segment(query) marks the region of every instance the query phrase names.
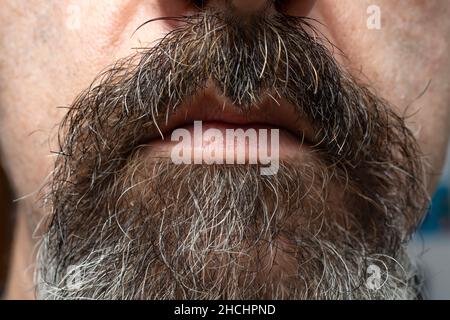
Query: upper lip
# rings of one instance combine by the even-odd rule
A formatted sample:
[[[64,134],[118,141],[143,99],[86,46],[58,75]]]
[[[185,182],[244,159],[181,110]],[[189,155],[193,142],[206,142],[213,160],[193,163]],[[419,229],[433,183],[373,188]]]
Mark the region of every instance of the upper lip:
[[[237,126],[241,125],[247,127],[252,125],[265,126],[276,128],[287,131],[299,139],[304,143],[313,144],[314,139],[312,126],[306,118],[301,116],[298,110],[292,105],[282,98],[276,98],[269,94],[263,96],[260,103],[249,107],[245,109],[235,105],[228,99],[222,95],[219,95],[217,90],[212,86],[208,86],[192,98],[178,106],[168,117],[164,123],[158,123],[159,133],[154,134],[149,140],[155,139],[162,134],[164,137],[175,129],[192,125],[194,121],[213,122],[218,122],[230,124]]]

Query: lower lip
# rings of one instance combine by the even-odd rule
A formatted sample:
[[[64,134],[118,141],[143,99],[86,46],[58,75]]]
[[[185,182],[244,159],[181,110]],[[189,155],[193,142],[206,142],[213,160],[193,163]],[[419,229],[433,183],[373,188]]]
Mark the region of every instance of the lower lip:
[[[221,122],[200,122],[195,124],[175,129],[171,134],[167,135],[163,138],[156,139],[145,145],[151,157],[163,157],[172,158],[179,153],[181,147],[183,151],[183,157],[190,158],[191,162],[197,164],[214,162],[214,160],[221,159],[225,163],[231,159],[245,159],[245,163],[254,163],[255,159],[258,163],[262,160],[261,156],[268,156],[282,160],[287,160],[298,159],[308,147],[302,140],[300,134],[298,138],[287,130],[262,124],[253,124],[239,125]],[[240,137],[233,141],[231,133]],[[238,143],[239,139],[246,142],[244,143]],[[245,136],[241,135],[245,132]],[[249,134],[252,138],[248,138]]]

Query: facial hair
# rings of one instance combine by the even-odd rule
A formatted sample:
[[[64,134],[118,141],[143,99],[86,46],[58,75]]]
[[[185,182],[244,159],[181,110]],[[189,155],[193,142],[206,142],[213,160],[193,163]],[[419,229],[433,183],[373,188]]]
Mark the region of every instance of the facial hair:
[[[73,103],[60,126],[60,150],[46,198],[51,204],[51,215],[40,247],[36,282],[39,297],[57,299],[325,299],[413,298],[417,293],[413,282],[414,272],[404,251],[404,245],[422,218],[427,201],[424,185],[424,164],[416,140],[402,117],[393,112],[394,108],[338,65],[330,51],[330,46],[313,27],[310,20],[278,14],[238,21],[223,12],[209,11],[179,19],[180,26],[169,33],[154,47],[141,49],[134,55],[118,62],[100,75]],[[142,142],[159,131],[159,126],[178,110],[180,105],[205,89],[210,82],[242,112],[249,114],[265,98],[284,99],[294,106],[297,114],[310,123],[315,133],[313,150],[302,163],[284,161],[277,175],[263,177],[255,165],[176,165],[167,160],[144,156]],[[379,270],[379,280],[371,283],[370,270]]]

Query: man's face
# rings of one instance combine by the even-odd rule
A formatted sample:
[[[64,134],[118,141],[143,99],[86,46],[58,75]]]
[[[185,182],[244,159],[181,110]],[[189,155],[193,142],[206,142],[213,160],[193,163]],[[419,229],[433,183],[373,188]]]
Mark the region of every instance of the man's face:
[[[402,248],[425,214],[428,193],[432,192],[441,169],[449,134],[450,70],[450,4],[447,0],[419,1],[332,1],[189,1],[185,0],[109,1],[6,1],[0,13],[0,160],[34,228],[42,217],[36,284],[39,297],[60,298],[364,298],[414,298],[414,273]],[[192,135],[194,120],[219,133],[231,129],[279,129],[279,139],[272,140],[279,148],[279,170],[271,175],[261,175],[262,164],[193,163],[197,154],[192,152],[192,163],[177,164],[173,157],[174,144],[169,137],[180,128]],[[233,149],[232,155],[248,160],[251,151],[260,152],[263,145],[247,143],[249,150]],[[381,289],[368,285],[367,280],[373,267],[382,269]],[[191,150],[204,150],[206,142],[192,138]],[[217,152],[226,151],[226,143],[214,141]],[[200,153],[200,160],[211,160],[211,154]]]

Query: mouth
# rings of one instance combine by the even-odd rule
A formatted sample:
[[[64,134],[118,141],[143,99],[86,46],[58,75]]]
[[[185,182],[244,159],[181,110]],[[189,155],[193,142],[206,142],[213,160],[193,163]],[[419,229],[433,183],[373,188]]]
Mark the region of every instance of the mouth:
[[[157,130],[143,140],[140,146],[150,149],[152,157],[169,157],[174,147],[181,139],[174,139],[182,129],[184,134],[189,134],[192,138],[188,144],[188,152],[192,152],[194,158],[197,150],[213,150],[225,158],[226,152],[230,146],[230,141],[226,139],[230,131],[235,133],[244,132],[246,140],[244,144],[233,146],[233,151],[236,157],[243,156],[248,161],[251,154],[260,155],[262,150],[270,149],[273,153],[274,142],[278,144],[279,152],[279,158],[285,160],[299,158],[304,152],[314,146],[314,131],[310,123],[299,112],[296,108],[285,100],[267,93],[263,95],[259,104],[245,107],[235,105],[227,98],[218,94],[214,86],[207,86],[206,88],[187,101],[183,103],[167,114],[166,118],[158,123]],[[222,134],[223,139],[212,138],[209,133],[211,128],[215,134]],[[248,136],[250,130],[256,133],[257,137],[253,142]],[[268,134],[268,140],[261,139],[260,134]],[[201,138],[196,137],[200,130],[202,134]],[[278,132],[274,138],[274,131]]]

